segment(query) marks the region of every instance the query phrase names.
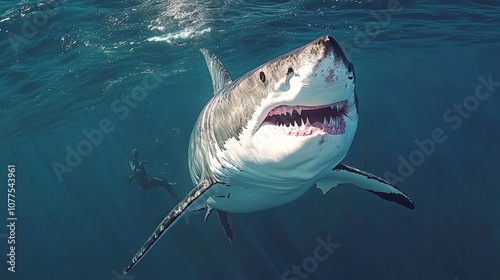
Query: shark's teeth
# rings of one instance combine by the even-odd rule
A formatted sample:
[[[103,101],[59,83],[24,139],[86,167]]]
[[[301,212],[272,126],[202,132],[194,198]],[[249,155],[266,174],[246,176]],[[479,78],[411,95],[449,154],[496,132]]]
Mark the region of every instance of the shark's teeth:
[[[284,105],[276,107],[268,113],[262,124],[268,124],[273,125],[280,129],[286,135],[291,135],[298,136],[309,135],[315,131],[323,131],[332,134],[336,134],[340,133],[345,125],[343,121],[344,116],[348,114],[348,103],[346,99],[332,104],[319,106],[290,106]]]
[[[278,123],[274,124],[284,135],[293,136],[306,136],[311,135],[316,132],[325,133],[335,135],[343,134],[345,131],[345,122],[343,117],[327,116],[322,119],[321,121],[321,117],[313,117],[314,122],[311,125],[311,120],[307,117],[300,117],[286,122]]]

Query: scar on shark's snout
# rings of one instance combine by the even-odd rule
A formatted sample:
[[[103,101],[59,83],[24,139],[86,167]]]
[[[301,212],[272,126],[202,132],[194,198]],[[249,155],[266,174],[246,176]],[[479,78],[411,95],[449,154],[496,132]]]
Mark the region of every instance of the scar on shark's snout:
[[[333,79],[335,75],[334,70],[335,69],[329,69],[328,76],[325,77],[325,82],[329,83],[333,82]]]

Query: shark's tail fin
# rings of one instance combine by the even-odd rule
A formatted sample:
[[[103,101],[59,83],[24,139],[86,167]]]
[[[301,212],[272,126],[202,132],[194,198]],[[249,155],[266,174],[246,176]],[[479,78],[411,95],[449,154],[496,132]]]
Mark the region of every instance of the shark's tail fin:
[[[201,208],[206,206],[206,200],[210,195],[207,191],[214,185],[206,181],[202,181],[183,199],[174,207],[158,226],[153,233],[135,255],[130,263],[123,272],[126,274],[137,264],[166,231],[170,228],[188,211],[195,209]]]

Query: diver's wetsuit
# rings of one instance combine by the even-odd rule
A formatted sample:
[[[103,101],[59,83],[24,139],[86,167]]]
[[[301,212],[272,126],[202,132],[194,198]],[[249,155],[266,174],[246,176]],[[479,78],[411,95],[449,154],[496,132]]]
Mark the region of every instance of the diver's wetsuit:
[[[146,190],[155,187],[165,187],[173,197],[177,200],[177,196],[172,188],[175,184],[160,179],[152,176],[148,175],[145,168],[144,163],[150,163],[146,161],[139,161],[138,156],[138,151],[134,149],[133,152],[133,156],[129,162],[130,167],[133,173],[129,179],[129,185],[131,182],[133,177],[135,177],[141,188]]]

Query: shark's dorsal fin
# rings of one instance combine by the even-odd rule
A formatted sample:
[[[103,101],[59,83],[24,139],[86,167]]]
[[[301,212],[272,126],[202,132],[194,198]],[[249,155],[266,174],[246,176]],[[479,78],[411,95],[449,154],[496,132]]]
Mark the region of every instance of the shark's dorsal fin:
[[[203,48],[199,50],[203,55],[205,59],[207,66],[211,76],[214,93],[214,95],[218,93],[224,87],[232,82],[232,80],[228,72],[222,63],[215,55],[215,54],[208,50]]]
[[[386,200],[394,202],[410,209],[414,209],[414,203],[409,197],[396,187],[392,185],[388,182],[374,175],[343,164],[338,164],[332,171],[328,173],[322,178],[316,182],[316,187],[322,191],[324,195],[333,188],[341,184],[349,183],[362,188]]]

